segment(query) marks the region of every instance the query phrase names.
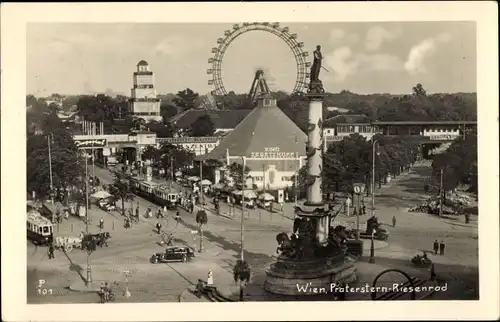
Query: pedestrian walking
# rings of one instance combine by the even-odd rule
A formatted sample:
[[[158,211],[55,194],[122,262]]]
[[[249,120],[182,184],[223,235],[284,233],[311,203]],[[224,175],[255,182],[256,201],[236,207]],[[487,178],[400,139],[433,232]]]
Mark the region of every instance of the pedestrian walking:
[[[366,213],[366,206],[363,201],[362,208],[362,214],[365,215]]]
[[[99,223],[99,228],[102,230],[104,227],[104,221],[103,217],[101,217]]]
[[[159,221],[158,220],[156,224],[157,234],[160,234],[161,232],[161,225]]]
[[[54,247],[52,243],[50,245],[49,243],[48,255],[49,259],[55,259],[54,252]]]
[[[440,255],[444,255],[445,250],[445,246],[444,241],[441,241],[440,246],[439,244],[439,249]]]
[[[434,263],[431,264],[430,273],[430,279],[431,281],[435,281],[436,279],[435,267]]]
[[[207,275],[207,286],[211,286],[215,283],[214,282],[213,274],[210,268]]]
[[[101,248],[104,244],[107,248],[108,247],[107,240],[105,233],[101,233],[100,236],[100,240],[99,245]]]
[[[283,212],[284,208],[284,204],[282,200],[280,203],[280,211]]]
[[[433,246],[434,254],[437,255],[438,253],[439,248],[439,244],[437,240],[438,239],[436,239],[433,244]]]
[[[392,226],[395,227],[396,223],[396,218],[394,215],[392,218]]]

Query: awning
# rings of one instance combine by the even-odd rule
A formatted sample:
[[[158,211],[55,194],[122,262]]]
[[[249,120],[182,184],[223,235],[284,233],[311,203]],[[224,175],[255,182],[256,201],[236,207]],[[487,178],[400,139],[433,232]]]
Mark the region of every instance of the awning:
[[[275,200],[274,196],[270,195],[272,194],[266,193],[262,193],[264,194],[260,194],[259,197],[260,200],[269,201],[273,201]]]
[[[107,198],[111,196],[111,194],[106,191],[102,190],[100,190],[91,195],[91,197],[98,199],[102,199]]]
[[[203,179],[201,182],[201,184],[205,186],[212,185],[212,182],[211,181],[207,179]]]
[[[244,198],[249,199],[256,199],[258,197],[256,193],[252,190],[245,190],[243,193]]]

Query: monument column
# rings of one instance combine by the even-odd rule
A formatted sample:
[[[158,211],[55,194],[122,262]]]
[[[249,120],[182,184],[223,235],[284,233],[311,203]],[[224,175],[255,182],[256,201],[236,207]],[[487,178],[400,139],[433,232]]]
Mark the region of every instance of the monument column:
[[[325,245],[328,243],[329,225],[329,217],[326,213],[325,209],[325,203],[323,199],[322,184],[323,158],[323,100],[326,95],[323,88],[321,80],[315,80],[311,82],[307,96],[309,100],[309,112],[308,135],[308,140],[306,149],[307,157],[307,177],[306,181],[307,187],[307,200],[304,205],[311,207],[319,208],[323,210],[324,215],[317,216],[316,232],[316,239],[320,245]]]

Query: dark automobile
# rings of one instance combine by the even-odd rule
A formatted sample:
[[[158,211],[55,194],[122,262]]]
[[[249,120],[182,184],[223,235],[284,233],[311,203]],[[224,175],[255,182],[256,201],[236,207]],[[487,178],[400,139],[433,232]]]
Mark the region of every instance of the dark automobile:
[[[166,252],[160,253],[154,253],[150,258],[150,262],[154,264],[162,262],[174,261],[178,261],[185,262],[192,260],[195,255],[193,250],[189,247],[185,246],[168,246],[165,251]]]

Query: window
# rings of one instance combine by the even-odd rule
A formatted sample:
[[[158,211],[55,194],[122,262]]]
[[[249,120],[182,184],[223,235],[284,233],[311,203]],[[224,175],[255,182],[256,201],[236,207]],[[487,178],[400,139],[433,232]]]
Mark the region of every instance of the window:
[[[42,227],[39,227],[38,229],[38,233],[41,234],[42,234]]]
[[[44,228],[43,226],[43,232],[44,234],[48,234],[49,232],[49,227],[45,226]]]
[[[257,176],[253,177],[255,181],[263,181],[263,177],[261,176]]]

